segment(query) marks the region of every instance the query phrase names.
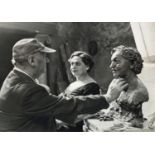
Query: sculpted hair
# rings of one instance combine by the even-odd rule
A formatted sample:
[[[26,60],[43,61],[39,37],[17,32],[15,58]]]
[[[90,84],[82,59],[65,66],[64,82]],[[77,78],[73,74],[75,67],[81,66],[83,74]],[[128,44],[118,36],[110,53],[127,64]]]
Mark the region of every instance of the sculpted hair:
[[[88,71],[86,72],[90,72],[92,68],[94,65],[93,59],[92,58],[88,53],[81,51],[76,51],[72,53],[68,61],[70,62],[73,57],[76,56],[80,57],[82,61],[85,65],[89,67]]]
[[[124,45],[119,45],[121,46],[118,46],[112,49],[111,53],[113,56],[113,52],[114,53],[117,51],[121,51],[121,53],[122,57],[123,57],[128,60],[130,61],[133,66],[133,68],[131,70],[136,74],[140,74],[142,70],[143,66],[143,60],[141,56],[141,55],[136,48],[123,46]]]

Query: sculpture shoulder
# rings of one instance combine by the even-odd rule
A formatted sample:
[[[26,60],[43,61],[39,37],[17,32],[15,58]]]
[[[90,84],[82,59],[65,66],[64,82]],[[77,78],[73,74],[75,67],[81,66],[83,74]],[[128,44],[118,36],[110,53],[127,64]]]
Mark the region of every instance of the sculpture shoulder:
[[[146,87],[140,79],[138,77],[137,81],[138,85],[137,83],[137,88],[135,93],[138,95],[140,95],[144,97],[146,101],[149,99],[149,95],[148,91]]]
[[[130,94],[129,101],[136,104],[145,102],[149,100],[149,96],[148,91],[146,87],[143,83],[138,77],[135,84],[135,89],[131,90],[130,89]]]

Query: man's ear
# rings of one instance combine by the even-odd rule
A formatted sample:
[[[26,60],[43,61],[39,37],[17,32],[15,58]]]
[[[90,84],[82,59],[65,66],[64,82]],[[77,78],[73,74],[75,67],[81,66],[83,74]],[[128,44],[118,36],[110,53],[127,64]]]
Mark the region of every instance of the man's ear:
[[[36,65],[35,64],[35,60],[33,55],[29,55],[28,58],[28,63],[32,66]]]

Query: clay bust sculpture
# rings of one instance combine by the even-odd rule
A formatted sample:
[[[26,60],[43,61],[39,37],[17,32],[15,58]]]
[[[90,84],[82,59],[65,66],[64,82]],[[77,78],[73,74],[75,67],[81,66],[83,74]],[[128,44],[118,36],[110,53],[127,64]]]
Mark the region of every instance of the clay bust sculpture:
[[[123,91],[113,105],[115,106],[112,108],[115,112],[112,116],[118,118],[126,122],[129,122],[131,126],[136,127],[143,127],[143,121],[144,121],[143,117],[142,108],[142,104],[147,101],[148,101],[148,92],[146,88],[142,82],[138,77],[137,74],[140,74],[142,70],[143,66],[143,61],[139,52],[134,48],[130,47],[126,47],[121,45],[113,49],[111,53],[112,54],[110,67],[112,71],[114,79],[115,78],[123,78],[128,82],[129,86],[127,90]]]
[[[134,130],[143,128],[144,120],[142,110],[142,104],[147,101],[148,101],[149,97],[148,96],[148,92],[146,88],[142,82],[138,77],[137,75],[141,73],[143,66],[143,61],[139,52],[134,48],[130,47],[126,47],[121,45],[112,49],[111,54],[111,62],[110,67],[114,78],[123,78],[127,81],[128,85],[127,89],[121,92],[120,96],[114,102],[113,101],[108,109],[109,110],[104,110],[98,113],[97,118],[94,122],[93,118],[87,121],[87,125],[85,127],[87,132],[88,131],[130,131],[129,128]]]
[[[113,76],[115,79],[119,78],[123,78],[128,84],[128,88],[125,90],[123,90],[117,100],[113,101],[108,109],[109,110],[104,110],[100,111],[97,115],[89,119],[86,123],[85,127],[85,131],[129,131],[143,128],[144,120],[142,110],[142,104],[147,101],[148,101],[149,97],[148,96],[148,92],[146,88],[142,82],[138,77],[137,75],[141,73],[143,66],[143,61],[141,56],[139,52],[134,48],[121,45],[112,49],[111,54],[111,62],[110,66]]]

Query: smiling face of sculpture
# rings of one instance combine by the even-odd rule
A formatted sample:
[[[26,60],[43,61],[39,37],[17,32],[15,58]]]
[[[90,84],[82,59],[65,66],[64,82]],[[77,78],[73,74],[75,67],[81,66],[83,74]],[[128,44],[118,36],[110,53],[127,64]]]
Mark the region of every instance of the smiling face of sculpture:
[[[110,67],[112,71],[114,79],[115,78],[116,78],[120,77],[125,78],[130,71],[131,73],[131,68],[132,66],[130,62],[121,55],[121,52],[122,51],[118,50],[114,52],[111,58],[111,62]]]

